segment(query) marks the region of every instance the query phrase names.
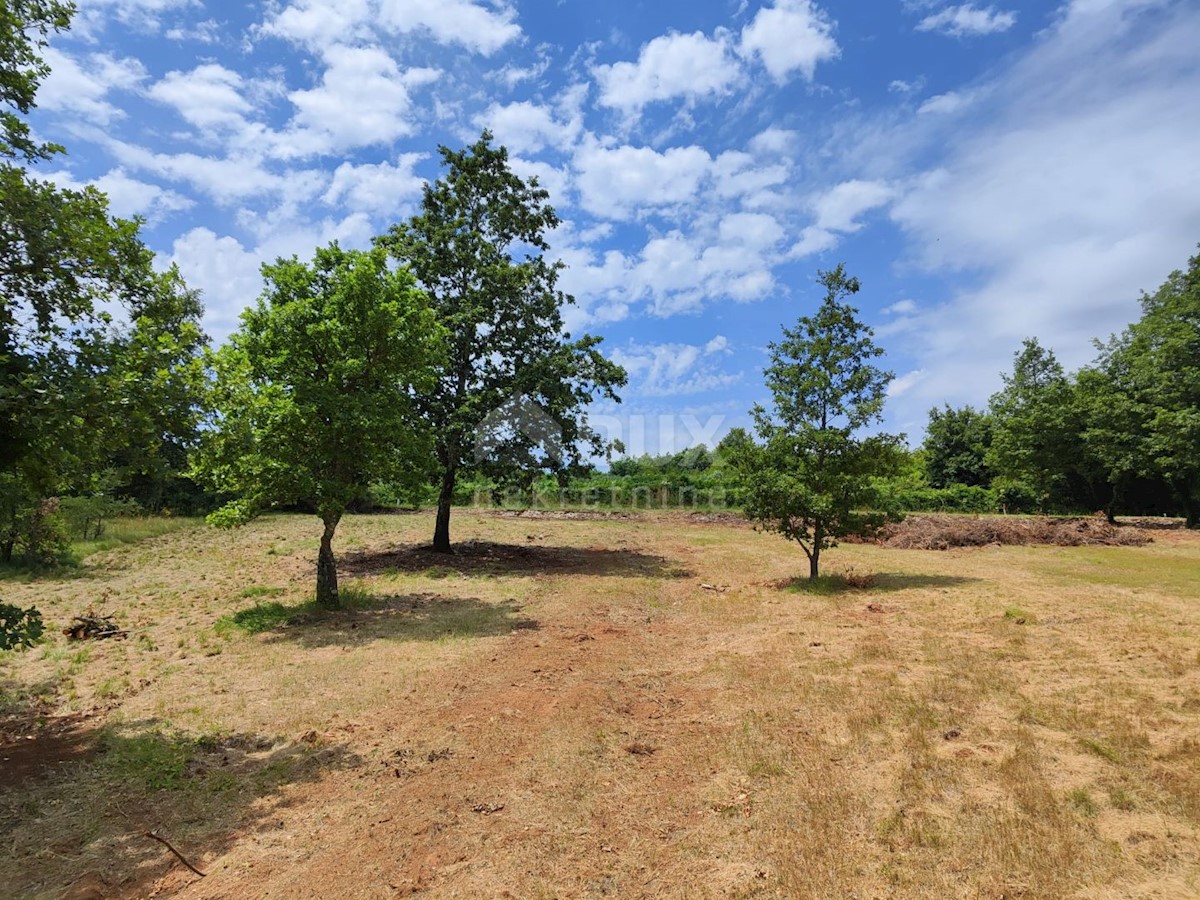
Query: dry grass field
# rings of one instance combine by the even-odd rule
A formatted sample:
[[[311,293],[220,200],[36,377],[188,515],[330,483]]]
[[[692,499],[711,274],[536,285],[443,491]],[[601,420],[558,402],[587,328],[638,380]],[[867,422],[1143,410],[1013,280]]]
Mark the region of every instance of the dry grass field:
[[[460,554],[442,559],[419,549],[433,530],[430,515],[352,517],[339,530],[342,584],[352,609],[326,616],[304,604],[312,588],[318,523],[311,517],[269,517],[233,534],[193,526],[93,556],[71,578],[0,581],[4,601],[38,605],[53,626],[93,605],[131,631],[124,639],[68,643],[61,634],[28,652],[0,657],[0,894],[9,897],[515,897],[994,897],[1180,898],[1200,896],[1200,535],[1163,529],[1144,547],[990,547],[942,552],[845,545],[824,557],[833,578],[811,591],[792,582],[807,567],[799,548],[749,529],[666,514],[595,520],[531,519],[462,510],[454,515]],[[191,874],[149,831],[166,839],[208,877]]]

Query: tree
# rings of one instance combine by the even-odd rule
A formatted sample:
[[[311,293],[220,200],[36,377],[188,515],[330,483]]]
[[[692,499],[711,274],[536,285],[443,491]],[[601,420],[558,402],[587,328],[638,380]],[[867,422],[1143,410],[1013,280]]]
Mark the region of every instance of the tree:
[[[435,425],[436,473],[440,496],[432,548],[450,553],[450,512],[457,476],[468,468],[505,481],[546,469],[561,474],[581,468],[588,450],[598,455],[605,449],[599,436],[588,426],[585,407],[598,395],[617,401],[616,388],[626,384],[625,372],[598,352],[599,338],[588,335],[573,341],[564,330],[561,308],[574,300],[556,287],[563,263],[546,260],[546,233],[560,223],[536,177],[526,182],[510,170],[506,149],[491,147],[492,135],[486,130],[475,144],[461,151],[438,148],[447,174],[425,188],[421,211],[379,239],[379,244],[410,268],[429,297],[437,318],[449,334],[447,355],[431,388],[418,394],[418,409]],[[546,429],[525,427],[530,417],[558,432],[548,447],[541,439]]]
[[[990,410],[993,421],[993,436],[986,462],[998,474],[1013,481],[1027,483],[1035,491],[1041,511],[1063,495],[1071,469],[1079,461],[1081,428],[1072,399],[1072,385],[1052,351],[1044,349],[1035,338],[1028,338],[1015,356],[1012,375],[1002,375],[1004,387],[990,398]]]
[[[318,249],[311,265],[292,259],[262,266],[267,285],[257,304],[243,313],[241,327],[215,355],[214,414],[198,454],[194,472],[214,488],[237,498],[209,518],[216,525],[238,525],[271,506],[300,504],[313,508],[323,524],[317,567],[316,602],[331,609],[340,606],[332,542],[339,522],[350,505],[365,496],[372,481],[411,478],[431,451],[413,394],[429,389],[441,344],[440,331],[427,302],[408,271],[390,269],[383,249],[366,252],[346,251],[336,245]]]
[[[188,455],[197,445],[204,398],[204,355],[209,342],[200,324],[203,308],[198,292],[187,287],[175,266],[155,279],[154,289],[130,311],[131,325],[119,338],[119,351],[112,371],[113,395],[119,416],[121,438],[116,444],[107,464],[114,469],[120,493],[137,501],[145,509],[160,511],[172,486],[181,481],[188,464]]]
[[[889,516],[878,509],[872,478],[892,473],[897,468],[903,437],[879,433],[861,437],[860,431],[880,421],[887,388],[894,375],[871,364],[884,352],[872,342],[873,331],[857,320],[857,310],[843,300],[859,291],[860,283],[839,264],[834,270],[817,273],[827,295],[814,316],[800,318],[795,328],[785,329],[783,341],[769,345],[771,362],[765,380],[773,395],[773,414],[758,405],[752,411],[760,444],[743,434],[729,436],[721,444],[739,473],[745,514],[761,527],[798,542],[808,558],[810,579],[818,578],[821,550],[836,546],[839,537],[872,534]]]
[[[26,168],[64,151],[60,145],[36,142],[24,118],[33,109],[37,88],[49,70],[41,54],[49,34],[67,29],[75,7],[52,0],[11,0],[0,7],[0,435],[0,557],[11,558],[15,546],[24,540],[26,555],[45,557],[31,536],[50,532],[40,527],[50,496],[80,485],[92,475],[115,432],[108,426],[115,420],[113,385],[109,377],[116,358],[110,317],[100,308],[135,305],[153,294],[156,282],[149,253],[139,237],[139,223],[110,217],[106,197],[92,187],[69,191],[32,177]]]
[[[984,460],[991,442],[991,418],[968,405],[956,410],[947,404],[940,410],[935,407],[929,410],[929,420],[923,445],[926,476],[929,484],[936,488],[945,488],[952,484],[987,487],[991,480],[991,474]]]
[[[1188,528],[1200,527],[1200,253],[1190,258],[1187,271],[1174,271],[1154,294],[1142,294],[1142,317],[1110,344],[1107,354],[1111,364],[1123,374],[1122,398],[1146,438],[1136,452],[1142,474],[1152,474],[1162,479],[1171,489],[1186,518]]]

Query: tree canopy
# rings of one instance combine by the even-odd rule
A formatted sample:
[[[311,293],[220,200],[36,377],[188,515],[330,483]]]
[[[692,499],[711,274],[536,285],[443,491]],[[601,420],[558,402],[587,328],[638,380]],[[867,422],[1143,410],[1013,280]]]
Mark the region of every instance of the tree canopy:
[[[564,330],[562,307],[575,301],[557,287],[563,263],[548,260],[546,234],[560,223],[536,177],[526,182],[511,170],[505,148],[492,146],[492,135],[485,130],[477,142],[461,151],[439,147],[446,174],[425,188],[420,212],[379,239],[379,243],[411,270],[429,297],[437,319],[446,331],[448,352],[430,389],[420,392],[416,400],[423,417],[435,424],[436,468],[439,496],[433,547],[450,552],[450,511],[457,477],[463,470],[474,469],[506,480],[542,470],[566,472],[583,463],[589,451],[598,455],[605,449],[599,435],[588,426],[585,408],[596,396],[617,400],[616,390],[627,380],[623,369],[599,353],[600,338],[588,335],[573,340]]]
[[[340,605],[332,540],[343,514],[376,480],[401,480],[422,472],[431,449],[428,428],[416,405],[417,394],[430,389],[442,350],[441,331],[426,300],[407,270],[390,268],[385,250],[349,251],[334,245],[318,249],[311,264],[288,258],[262,267],[267,286],[257,304],[243,312],[241,327],[214,356],[213,415],[197,456],[196,473],[216,490],[235,498],[209,518],[215,525],[239,525],[266,509],[281,505],[301,505],[314,511],[323,523],[317,570],[316,602],[329,608]]]

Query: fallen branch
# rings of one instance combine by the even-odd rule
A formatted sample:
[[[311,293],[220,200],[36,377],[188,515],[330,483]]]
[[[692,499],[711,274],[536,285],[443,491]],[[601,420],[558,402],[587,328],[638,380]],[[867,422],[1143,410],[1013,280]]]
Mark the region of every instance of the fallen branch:
[[[205,873],[200,871],[185,858],[169,841],[152,831],[144,831],[144,836],[152,839],[162,844],[184,864],[187,868],[200,877],[206,877]]]

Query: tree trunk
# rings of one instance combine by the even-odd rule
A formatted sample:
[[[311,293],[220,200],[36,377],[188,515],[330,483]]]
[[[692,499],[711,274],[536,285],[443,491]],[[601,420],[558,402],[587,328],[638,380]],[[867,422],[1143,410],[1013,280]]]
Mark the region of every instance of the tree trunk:
[[[335,556],[332,549],[332,539],[341,516],[332,516],[324,520],[324,529],[321,539],[317,565],[317,586],[316,601],[319,606],[329,609],[340,609]]]
[[[1192,529],[1200,529],[1200,499],[1192,498],[1185,499],[1186,509],[1186,518],[1185,527]]]
[[[810,581],[818,579],[819,573],[819,563],[820,547],[815,547],[809,558],[810,564],[810,572],[809,577]]]
[[[450,523],[451,507],[456,481],[456,469],[452,466],[448,466],[444,473],[439,499],[432,550],[441,553],[452,553],[449,527]]]

